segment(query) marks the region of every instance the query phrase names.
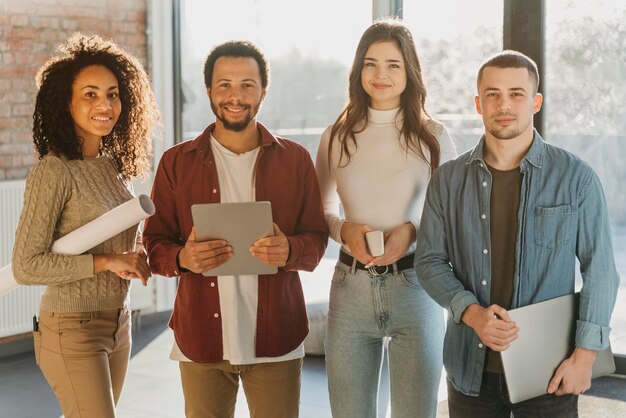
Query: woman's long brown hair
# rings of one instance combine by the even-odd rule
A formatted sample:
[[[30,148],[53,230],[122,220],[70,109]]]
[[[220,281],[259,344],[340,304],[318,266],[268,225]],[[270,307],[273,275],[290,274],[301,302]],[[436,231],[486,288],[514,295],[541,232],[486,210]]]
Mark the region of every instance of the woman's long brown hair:
[[[435,136],[425,125],[431,118],[425,109],[426,90],[422,75],[421,67],[412,35],[406,26],[396,19],[377,20],[364,32],[358,45],[349,77],[349,98],[347,104],[338,117],[331,130],[330,139],[328,150],[329,168],[332,161],[331,149],[334,140],[338,140],[341,146],[341,152],[337,166],[342,166],[342,159],[346,158],[345,166],[350,162],[351,156],[349,149],[350,142],[357,148],[355,134],[362,132],[367,127],[369,98],[362,86],[361,74],[366,54],[370,46],[374,43],[390,41],[395,42],[401,51],[405,62],[407,85],[401,96],[401,105],[400,110],[403,116],[403,122],[400,134],[404,141],[403,146],[407,151],[413,152],[429,165],[432,173],[439,165],[440,159],[440,146]],[[426,157],[422,149],[423,145],[428,149],[430,161]]]

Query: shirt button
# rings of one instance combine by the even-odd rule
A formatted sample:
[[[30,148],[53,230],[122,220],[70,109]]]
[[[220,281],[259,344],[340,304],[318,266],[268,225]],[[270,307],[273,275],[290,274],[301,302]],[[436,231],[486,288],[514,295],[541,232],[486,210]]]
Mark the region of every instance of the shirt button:
[[[484,167],[483,163],[479,163],[479,165],[482,169]]]
[[[213,188],[212,191],[213,194],[217,193],[217,189],[215,188]]]
[[[481,342],[480,344],[479,342],[478,347],[482,349],[483,348],[483,344]]]
[[[483,249],[483,254],[488,254],[488,250],[487,249]]]
[[[211,287],[215,287],[215,282],[211,282],[210,285]]]
[[[485,187],[486,187],[488,183],[485,181],[483,183],[482,181],[482,186]]]
[[[481,219],[486,219],[486,214],[481,214]]]
[[[480,283],[483,285],[487,285],[487,282],[488,281],[484,280]]]
[[[219,314],[218,313],[214,313],[213,317],[214,315],[214,318],[218,318],[219,316]]]

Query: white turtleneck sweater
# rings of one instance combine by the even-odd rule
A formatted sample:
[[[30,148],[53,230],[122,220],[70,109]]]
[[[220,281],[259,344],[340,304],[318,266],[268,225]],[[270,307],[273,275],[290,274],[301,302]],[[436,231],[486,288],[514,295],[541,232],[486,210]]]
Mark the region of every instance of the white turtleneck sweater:
[[[316,167],[326,219],[330,229],[330,236],[339,243],[343,243],[340,236],[341,225],[347,220],[355,224],[365,224],[385,232],[410,220],[418,231],[427,186],[430,176],[430,167],[414,153],[403,148],[400,133],[402,122],[402,116],[398,109],[380,111],[369,108],[368,125],[362,132],[355,135],[357,147],[350,143],[351,161],[345,166],[345,156],[341,163],[342,167],[338,167],[341,146],[338,140],[333,141],[332,160],[329,167],[328,150],[331,126],[323,133],[317,155]],[[449,134],[441,123],[432,120],[427,123],[428,129],[436,136],[441,148],[440,164],[455,157],[455,149]],[[414,252],[416,244],[412,243],[406,253]],[[340,213],[340,205],[343,209],[344,218]],[[349,253],[349,249],[344,243],[343,248]],[[429,157],[428,149],[423,152]]]

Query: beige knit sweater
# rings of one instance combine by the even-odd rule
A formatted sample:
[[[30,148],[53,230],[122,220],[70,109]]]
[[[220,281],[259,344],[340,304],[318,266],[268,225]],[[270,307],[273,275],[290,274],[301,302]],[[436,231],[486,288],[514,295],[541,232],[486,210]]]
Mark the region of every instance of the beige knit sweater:
[[[92,254],[118,254],[134,250],[137,226],[130,228],[80,255],[62,255],[50,253],[50,249],[54,241],[132,198],[130,188],[119,177],[112,160],[107,155],[83,160],[68,160],[62,157],[47,155],[35,166],[27,177],[24,205],[17,228],[12,261],[15,280],[22,285],[47,285],[39,307],[46,312],[85,312],[123,307],[128,301],[129,282],[108,271],[95,274]]]

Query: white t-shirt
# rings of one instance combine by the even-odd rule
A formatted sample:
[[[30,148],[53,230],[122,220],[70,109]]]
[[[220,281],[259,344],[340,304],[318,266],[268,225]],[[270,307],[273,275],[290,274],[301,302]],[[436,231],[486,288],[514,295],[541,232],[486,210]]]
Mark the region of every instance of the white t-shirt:
[[[341,146],[338,140],[333,141],[332,156],[329,170],[328,146],[330,139],[331,126],[323,133],[317,155],[316,170],[320,186],[326,220],[329,226],[331,238],[341,244],[340,229],[345,220],[358,224],[367,224],[376,229],[387,231],[410,220],[418,231],[427,187],[430,176],[430,167],[413,152],[406,152],[399,137],[399,133],[402,126],[402,117],[398,109],[381,111],[369,108],[368,113],[368,126],[356,136],[357,147],[350,143],[351,159],[347,166],[338,167]],[[449,134],[443,125],[435,121],[430,121],[427,126],[439,142],[441,151],[440,164],[456,156],[456,152]],[[408,249],[407,253],[414,251],[417,244],[413,243]],[[340,215],[340,203],[343,208],[345,218]],[[346,160],[345,156],[340,164],[345,165]],[[344,244],[343,249],[349,252],[349,248]],[[426,148],[424,152],[428,159],[429,154]]]
[[[284,356],[276,357],[255,357],[255,343],[258,300],[258,275],[239,275],[237,276],[218,276],[218,284],[221,313],[223,348],[223,359],[237,365],[285,361],[303,357],[304,353],[303,344]],[[215,160],[221,194],[221,203],[248,202],[255,200],[254,175],[254,169],[260,148],[241,154],[236,154],[221,145],[215,138],[211,135],[211,145]],[[179,348],[175,342],[169,358],[180,361],[190,361],[180,352]]]

